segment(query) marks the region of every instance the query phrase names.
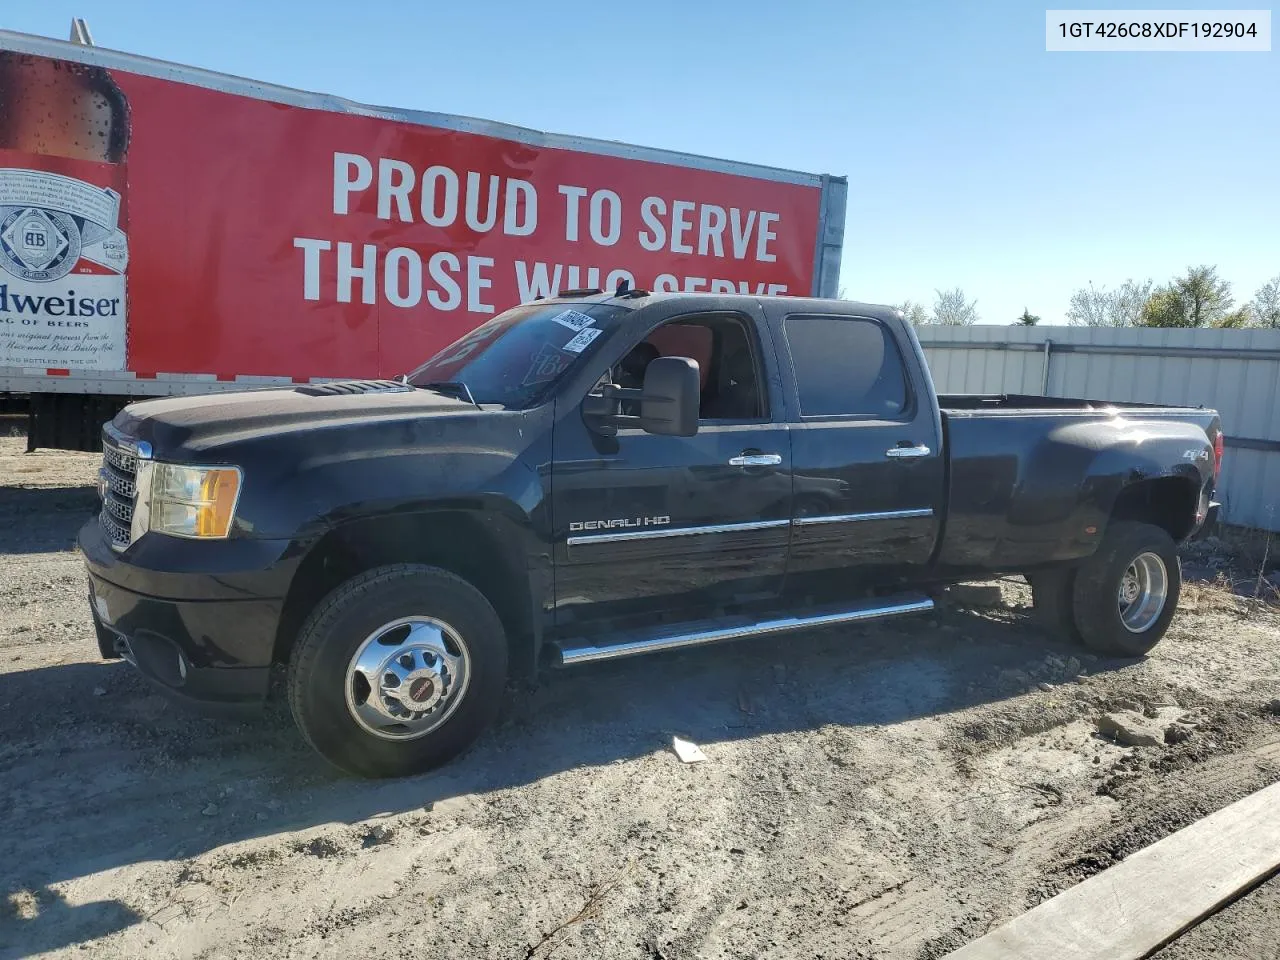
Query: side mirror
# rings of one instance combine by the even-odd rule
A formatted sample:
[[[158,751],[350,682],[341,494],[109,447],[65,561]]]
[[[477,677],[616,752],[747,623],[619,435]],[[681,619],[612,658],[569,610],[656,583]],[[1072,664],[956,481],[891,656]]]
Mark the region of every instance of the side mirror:
[[[661,435],[692,436],[697,433],[700,401],[700,377],[698,363],[692,359],[681,357],[657,357],[647,365],[640,395],[640,427],[649,433]]]

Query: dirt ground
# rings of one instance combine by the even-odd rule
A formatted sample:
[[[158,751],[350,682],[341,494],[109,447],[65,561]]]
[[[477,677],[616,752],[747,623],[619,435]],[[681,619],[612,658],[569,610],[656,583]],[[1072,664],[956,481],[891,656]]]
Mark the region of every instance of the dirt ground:
[[[398,958],[935,958],[1196,819],[1280,778],[1280,719],[1269,706],[1280,694],[1280,612],[1227,593],[1222,559],[1200,547],[1187,569],[1195,577],[1166,641],[1142,662],[1102,659],[1046,638],[1030,621],[1026,586],[1003,581],[1004,605],[979,611],[953,607],[934,618],[757,641],[564,671],[509,695],[502,721],[470,754],[434,775],[382,784],[337,776],[303,745],[279,700],[258,720],[235,722],[194,717],[149,690],[128,665],[97,659],[74,532],[94,512],[96,455],[25,451],[22,438],[0,442],[0,956]],[[1262,887],[1160,952],[1161,960],[1280,956],[1280,879]],[[1174,745],[1127,747],[1098,735],[1093,721],[1106,711],[1185,731]],[[683,766],[670,749],[673,734],[698,742],[708,760]]]

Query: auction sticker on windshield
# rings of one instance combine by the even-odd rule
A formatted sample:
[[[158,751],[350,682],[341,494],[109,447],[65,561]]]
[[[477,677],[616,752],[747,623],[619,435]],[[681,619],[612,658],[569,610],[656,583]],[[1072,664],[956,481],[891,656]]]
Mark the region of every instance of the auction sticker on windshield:
[[[574,353],[580,353],[598,337],[602,331],[595,328],[584,328],[567,342],[561,349],[567,352]]]
[[[594,324],[594,318],[585,314],[571,309],[551,318],[554,322],[578,332]]]

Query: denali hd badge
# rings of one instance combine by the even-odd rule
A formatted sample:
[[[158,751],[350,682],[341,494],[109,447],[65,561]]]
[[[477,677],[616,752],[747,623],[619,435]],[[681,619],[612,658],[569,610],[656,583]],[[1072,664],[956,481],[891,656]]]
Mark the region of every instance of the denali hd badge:
[[[650,527],[669,525],[671,520],[670,516],[653,516],[649,517],[623,518],[571,522],[569,526],[570,532]]]

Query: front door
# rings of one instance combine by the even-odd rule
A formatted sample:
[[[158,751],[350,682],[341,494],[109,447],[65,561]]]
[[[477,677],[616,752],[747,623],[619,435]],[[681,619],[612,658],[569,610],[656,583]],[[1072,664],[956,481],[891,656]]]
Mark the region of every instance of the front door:
[[[899,341],[891,328],[877,320],[832,314],[787,312],[784,304],[775,304],[771,327],[794,373],[792,445],[793,467],[793,529],[788,574],[803,580],[807,575],[836,571],[844,579],[880,579],[896,570],[907,573],[928,563],[940,528],[945,476],[937,409],[932,397],[913,392],[903,359],[913,345]]]
[[[564,625],[579,619],[637,614],[657,616],[673,608],[741,601],[778,593],[785,567],[791,515],[791,458],[786,424],[774,420],[764,383],[756,318],[734,314],[681,316],[652,330],[613,367],[611,378],[627,387],[640,384],[644,365],[656,355],[688,356],[698,361],[703,388],[699,432],[693,437],[654,436],[637,429],[622,429],[611,439],[591,431],[577,408],[557,412],[552,469],[557,624]]]

